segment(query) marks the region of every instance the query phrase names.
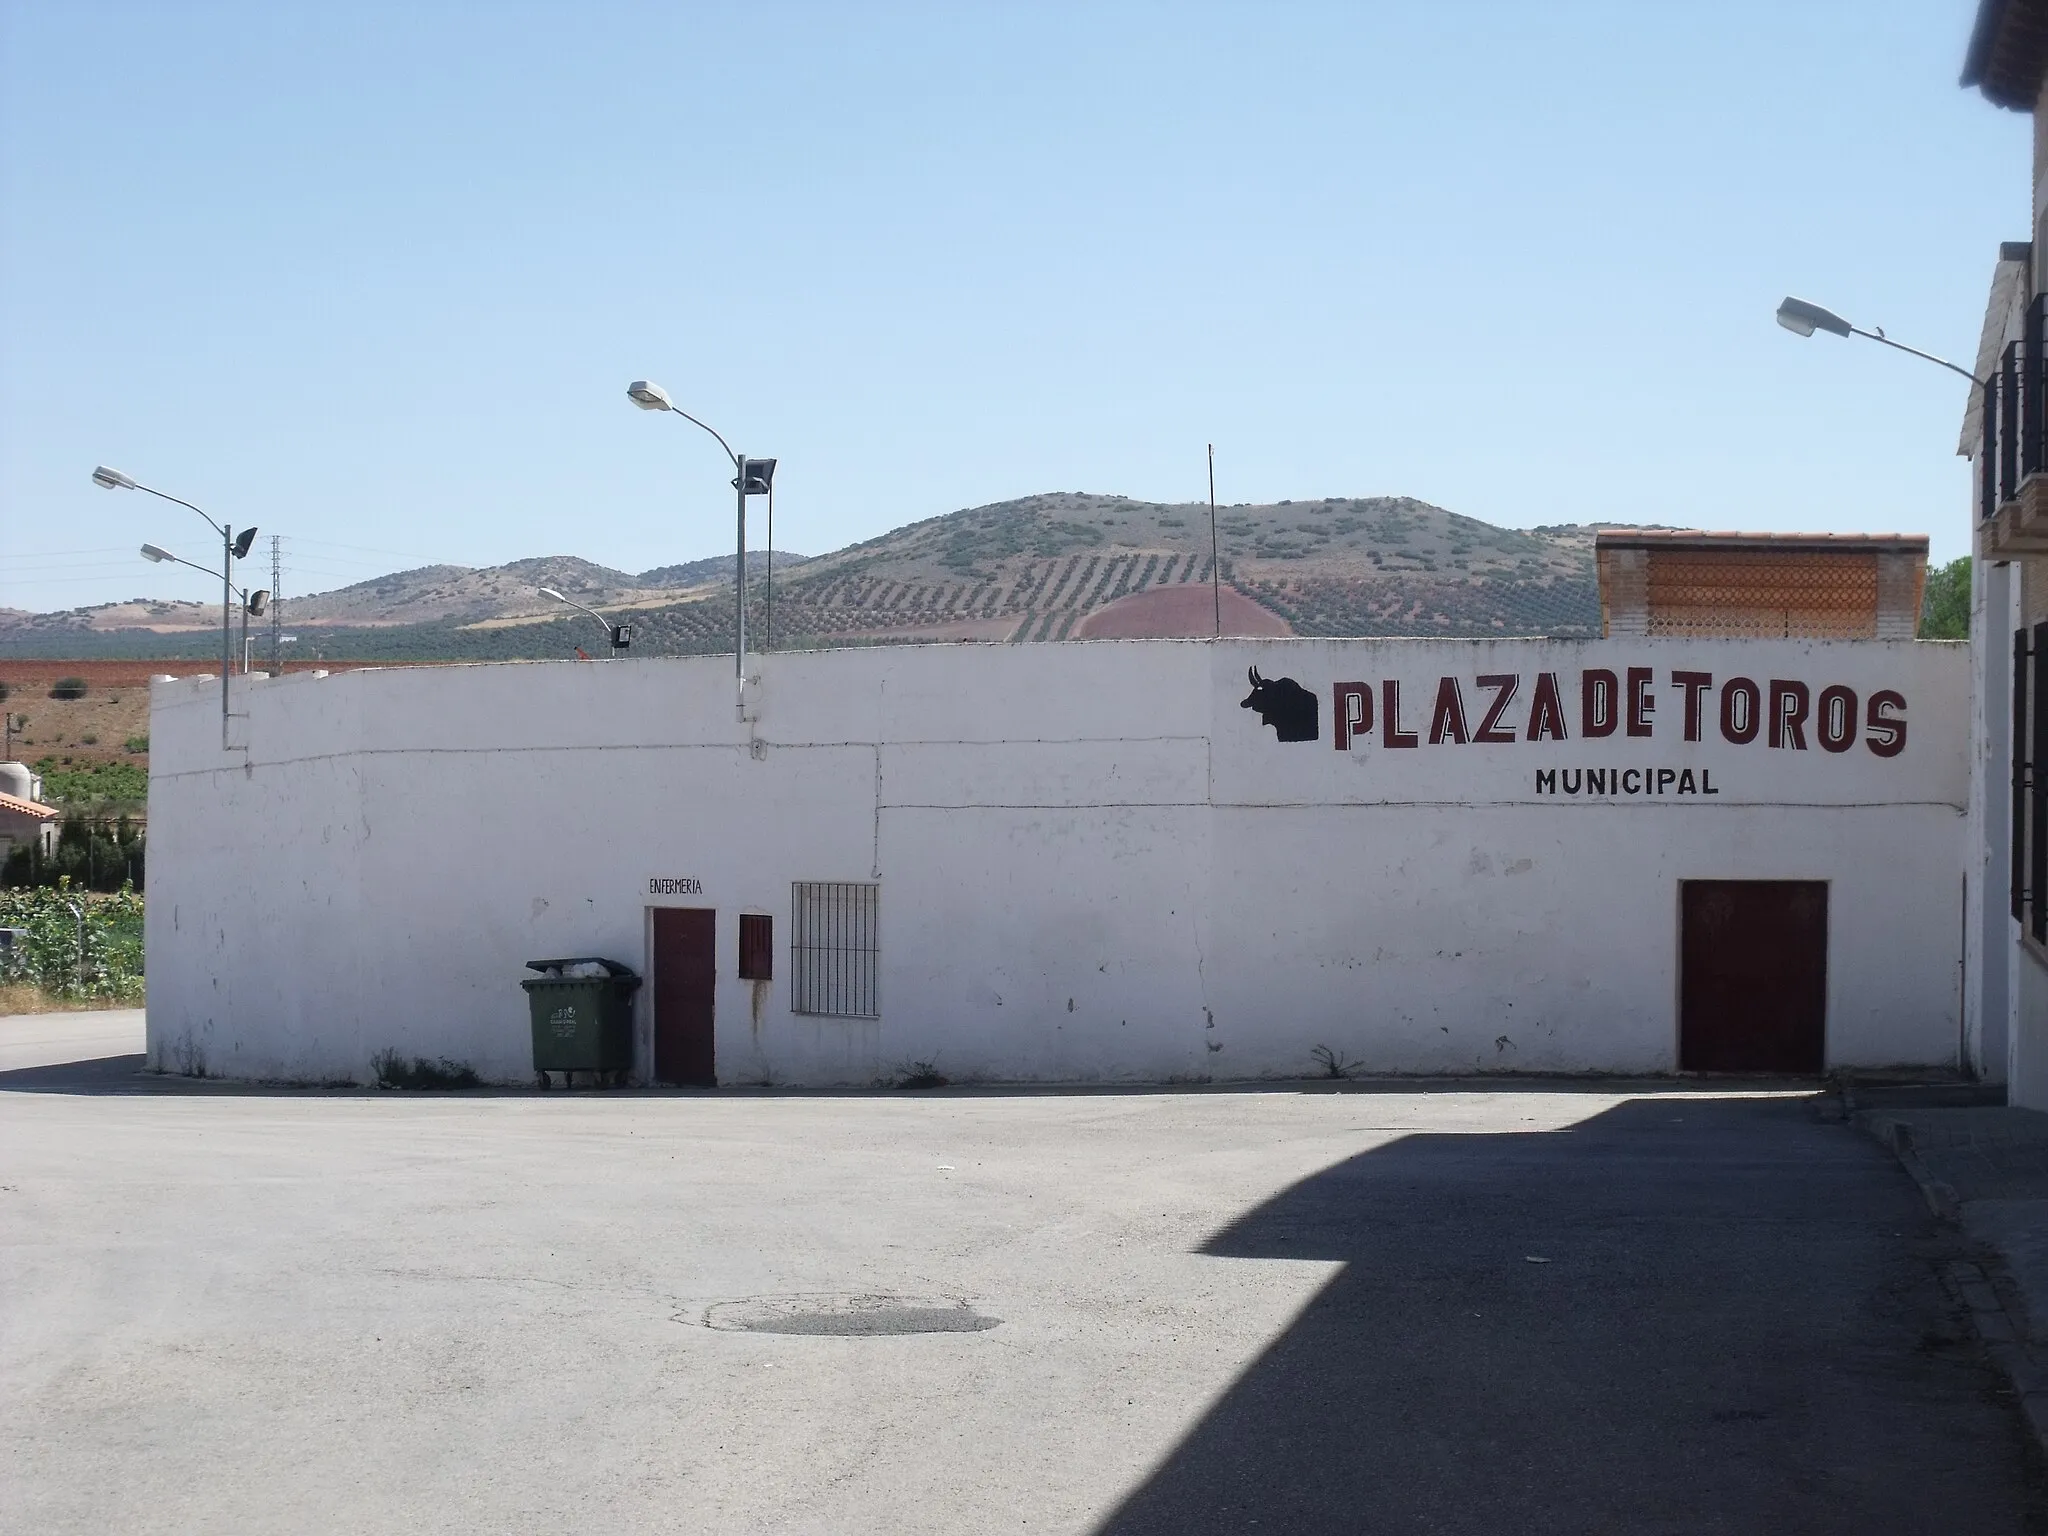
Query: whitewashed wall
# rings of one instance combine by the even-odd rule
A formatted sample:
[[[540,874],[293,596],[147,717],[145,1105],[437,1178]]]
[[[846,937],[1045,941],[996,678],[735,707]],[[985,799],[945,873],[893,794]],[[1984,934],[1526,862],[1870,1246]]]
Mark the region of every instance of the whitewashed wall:
[[[151,1059],[170,1069],[293,1079],[366,1078],[380,1049],[463,1060],[493,1080],[530,1077],[524,960],[600,953],[644,969],[650,901],[718,910],[717,1071],[725,1082],[863,1083],[920,1059],[958,1080],[1215,1079],[1310,1073],[1318,1044],[1374,1070],[1670,1071],[1676,1063],[1678,888],[1685,877],[1830,880],[1829,1063],[1954,1063],[1958,1049],[1970,672],[1965,647],[1904,642],[1515,642],[1278,640],[888,648],[761,657],[754,721],[735,721],[730,658],[395,669],[237,684],[237,752],[219,750],[218,694],[197,678],[158,684],[153,695],[148,986]],[[803,879],[881,882],[881,1019],[794,1017],[788,1007],[790,884]],[[1724,740],[1717,706],[1724,681],[1737,676],[1855,689],[1857,728],[1845,747]],[[1648,667],[1646,735],[1583,736],[1581,673]],[[1283,743],[1241,704],[1250,666],[1315,694],[1318,739]],[[1470,737],[1485,714],[1481,675],[1520,679],[1492,742],[1428,739],[1442,678],[1457,678]],[[760,988],[733,978],[739,912],[774,915],[777,980]],[[1334,685],[1370,684],[1376,729],[1337,751]],[[1895,756],[1871,751],[1867,701],[1895,691],[1906,734]],[[1558,677],[1565,739],[1527,740],[1541,675]],[[1674,670],[1710,673],[1698,741],[1688,741]],[[1647,780],[1664,794],[1584,794],[1586,768]],[[1387,744],[1387,681],[1416,746]],[[699,880],[702,897],[649,898],[655,878]]]

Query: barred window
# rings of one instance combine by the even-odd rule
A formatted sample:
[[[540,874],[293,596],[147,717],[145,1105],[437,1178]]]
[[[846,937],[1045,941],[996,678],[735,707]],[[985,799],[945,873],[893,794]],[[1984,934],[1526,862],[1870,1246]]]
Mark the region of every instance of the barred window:
[[[878,924],[879,884],[842,882],[798,882],[793,885],[793,918],[791,952],[791,1009],[798,1014],[868,1018],[878,1017]]]
[[[2037,942],[2048,941],[2048,621],[2014,633],[2011,757],[2012,761],[2010,850],[2011,912]]]

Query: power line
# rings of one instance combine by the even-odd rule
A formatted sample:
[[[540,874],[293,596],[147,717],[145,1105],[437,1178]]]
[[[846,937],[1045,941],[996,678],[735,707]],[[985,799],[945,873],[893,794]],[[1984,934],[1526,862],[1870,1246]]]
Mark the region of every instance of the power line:
[[[327,548],[350,550],[394,556],[400,558],[426,560],[433,564],[432,557],[413,551],[403,551],[371,546],[362,546],[333,541],[313,539],[295,535],[293,541],[295,546],[312,545]]]
[[[281,675],[282,615],[282,536],[273,534],[271,538],[272,580],[270,613],[271,617],[271,673],[273,677]]]

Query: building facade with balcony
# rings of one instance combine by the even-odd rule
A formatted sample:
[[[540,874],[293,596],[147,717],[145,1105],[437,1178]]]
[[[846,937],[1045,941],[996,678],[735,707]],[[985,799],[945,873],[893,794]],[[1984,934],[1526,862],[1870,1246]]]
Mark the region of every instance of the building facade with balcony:
[[[1970,823],[1973,849],[1966,902],[1967,1029],[1986,1075],[2007,1077],[2010,1102],[2048,1109],[2048,0],[1982,0],[1961,80],[1994,104],[2034,119],[2029,240],[2001,243],[1994,268],[1959,450],[1973,464],[1973,743]]]

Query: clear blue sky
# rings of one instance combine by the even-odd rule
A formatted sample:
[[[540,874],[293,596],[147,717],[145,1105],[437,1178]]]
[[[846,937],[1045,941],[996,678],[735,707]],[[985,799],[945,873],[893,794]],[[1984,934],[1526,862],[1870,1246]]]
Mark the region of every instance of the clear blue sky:
[[[148,595],[206,597],[205,579],[143,566],[132,551],[145,537],[201,558],[205,530],[183,510],[89,485],[100,461],[293,542],[291,590],[322,589],[400,566],[570,552],[632,571],[730,548],[728,472],[708,438],[628,405],[623,385],[649,375],[750,454],[779,456],[777,544],[814,553],[956,508],[1049,489],[1197,499],[1212,439],[1222,501],[1406,493],[1500,524],[1631,520],[1734,528],[1928,531],[1940,559],[1967,552],[1968,485],[1954,450],[1966,385],[1862,341],[1798,340],[1771,323],[1788,291],[1969,363],[1998,242],[2028,235],[2028,122],[1957,88],[1971,3],[1002,5],[136,4],[0,0],[0,604],[40,609]]]

